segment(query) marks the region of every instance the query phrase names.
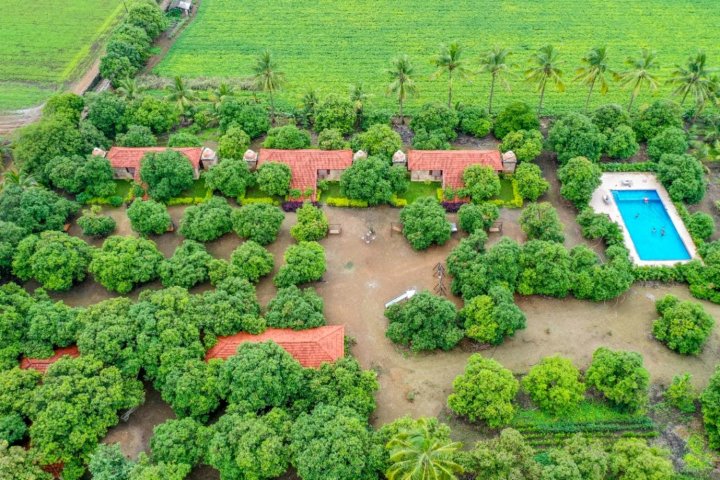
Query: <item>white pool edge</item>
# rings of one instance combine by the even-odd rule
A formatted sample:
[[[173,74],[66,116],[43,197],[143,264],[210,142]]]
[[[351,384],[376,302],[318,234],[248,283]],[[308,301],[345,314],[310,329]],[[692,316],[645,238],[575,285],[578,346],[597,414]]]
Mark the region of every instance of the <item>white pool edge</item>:
[[[597,213],[605,213],[615,222],[619,225],[623,234],[624,243],[630,254],[632,261],[639,266],[672,266],[689,262],[698,258],[697,249],[683,221],[664,187],[652,173],[603,173],[601,177],[601,185],[594,191],[589,205]],[[656,190],[662,203],[691,258],[687,260],[641,260],[612,194],[612,190]],[[609,203],[605,202],[604,198],[609,198]],[[624,181],[631,184],[623,184]]]

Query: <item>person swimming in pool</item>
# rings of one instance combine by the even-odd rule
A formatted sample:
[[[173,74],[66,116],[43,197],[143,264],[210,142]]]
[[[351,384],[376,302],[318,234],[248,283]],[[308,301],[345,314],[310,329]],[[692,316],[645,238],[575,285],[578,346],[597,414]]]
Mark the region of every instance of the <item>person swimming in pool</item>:
[[[646,205],[647,203],[648,205],[649,201],[648,197],[644,197],[643,200]]]
[[[634,217],[635,219],[639,218],[639,213],[640,212],[636,213]]]
[[[657,231],[656,227],[652,227],[652,231],[651,229],[652,234],[655,234]]]
[[[663,226],[660,231],[661,236],[664,236],[665,234],[665,229]]]

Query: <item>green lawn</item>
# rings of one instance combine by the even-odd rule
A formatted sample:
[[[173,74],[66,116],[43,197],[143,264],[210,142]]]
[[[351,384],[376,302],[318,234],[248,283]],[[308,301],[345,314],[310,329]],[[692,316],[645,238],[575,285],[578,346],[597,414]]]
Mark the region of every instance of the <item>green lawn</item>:
[[[716,0],[555,0],[551,2],[532,0],[459,0],[447,3],[436,0],[380,0],[361,2],[333,0],[295,0],[291,2],[273,2],[257,0],[203,0],[196,18],[183,32],[166,57],[155,69],[156,74],[167,77],[178,75],[192,77],[248,78],[257,56],[265,47],[272,51],[287,80],[278,101],[294,105],[308,89],[315,88],[322,95],[333,92],[346,97],[349,85],[362,83],[370,95],[369,104],[394,108],[394,100],[384,94],[388,79],[383,73],[392,58],[402,54],[409,55],[414,64],[418,95],[408,101],[410,109],[425,102],[446,99],[446,81],[430,79],[434,69],[431,60],[440,45],[457,39],[464,48],[464,57],[470,70],[477,70],[479,56],[492,45],[508,47],[514,52],[510,59],[516,65],[511,92],[498,88],[497,105],[514,100],[536,102],[537,92],[522,80],[531,53],[545,44],[554,44],[562,55],[561,66],[568,87],[562,94],[549,87],[546,96],[547,112],[555,113],[582,108],[587,89],[572,80],[580,60],[591,46],[604,45],[609,48],[609,68],[622,71],[627,57],[646,47],[658,50],[659,77],[666,79],[674,67],[699,48],[706,50],[711,67],[720,64],[720,9]],[[485,102],[490,78],[483,76],[470,81],[460,80],[455,82],[456,100],[467,102]],[[629,94],[613,83],[607,96],[595,95],[592,105],[610,102],[627,102]],[[667,96],[673,87],[662,81],[657,95]],[[649,94],[642,94],[638,105],[650,99]]]
[[[37,0],[30,2],[24,0],[3,0],[0,12],[0,111],[32,106],[40,103],[62,84],[75,78],[88,66],[99,49],[99,43],[124,11],[123,0]]]
[[[412,203],[419,198],[428,196],[430,197],[437,198],[437,189],[441,187],[441,182],[411,182],[407,191],[398,197],[407,200],[408,204]]]
[[[131,188],[133,184],[133,182],[125,180],[115,180],[116,188],[115,195],[122,197],[124,199],[127,195]]]
[[[507,178],[501,178],[500,181],[501,185],[501,189],[500,194],[495,198],[505,201],[511,201],[513,198],[513,190],[512,183],[511,179]]]
[[[340,190],[340,182],[328,182],[328,189],[324,191],[321,196],[321,200],[325,200],[330,197],[339,198],[343,196]]]
[[[208,190],[203,179],[195,180],[190,188],[182,192],[178,197],[181,198],[203,198],[208,194]]]

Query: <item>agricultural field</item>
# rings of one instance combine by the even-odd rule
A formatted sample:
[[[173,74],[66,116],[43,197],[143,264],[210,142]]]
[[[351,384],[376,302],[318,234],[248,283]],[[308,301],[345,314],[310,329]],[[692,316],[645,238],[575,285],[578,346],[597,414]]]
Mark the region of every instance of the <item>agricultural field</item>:
[[[411,109],[427,101],[447,99],[445,78],[430,79],[435,69],[431,61],[440,44],[457,40],[464,48],[464,57],[470,70],[477,70],[480,54],[494,45],[510,48],[514,53],[510,59],[516,64],[511,93],[499,88],[496,100],[498,107],[514,98],[536,103],[537,93],[523,80],[531,52],[546,44],[554,44],[560,52],[567,88],[564,94],[551,90],[546,97],[546,112],[551,114],[582,108],[587,90],[585,86],[571,81],[585,52],[593,46],[608,45],[611,69],[621,71],[627,57],[646,47],[656,50],[660,67],[657,73],[662,80],[657,96],[666,96],[673,88],[664,82],[674,67],[698,49],[706,50],[711,66],[720,61],[720,45],[717,41],[717,27],[720,23],[720,11],[715,0],[632,0],[610,4],[602,0],[537,2],[532,0],[498,1],[459,0],[451,3],[428,0],[378,0],[370,2],[345,2],[334,0],[298,0],[291,2],[269,2],[257,0],[203,0],[196,17],[154,71],[161,76],[240,78],[249,76],[257,54],[265,48],[270,49],[288,79],[282,99],[296,103],[308,89],[315,88],[321,94],[334,92],[345,95],[350,85],[362,83],[375,105],[391,107],[395,102],[384,94],[388,80],[383,73],[392,58],[401,54],[409,55],[414,64],[418,95],[408,103]],[[487,74],[455,83],[456,100],[486,102],[489,81]],[[628,102],[629,93],[612,84],[606,98],[596,94],[591,103]],[[639,101],[648,101],[649,94],[644,92]]]
[[[0,18],[0,111],[17,109],[36,105],[41,102],[60,86],[75,79],[88,66],[99,46],[99,42],[124,10],[122,0],[65,0],[61,2],[54,0],[38,0],[32,3],[22,0],[3,0]]]

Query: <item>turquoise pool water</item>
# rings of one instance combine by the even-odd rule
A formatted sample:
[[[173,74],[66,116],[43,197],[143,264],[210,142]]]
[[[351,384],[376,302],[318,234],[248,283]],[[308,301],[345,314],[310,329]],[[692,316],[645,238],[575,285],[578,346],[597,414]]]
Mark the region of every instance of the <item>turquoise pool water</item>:
[[[640,259],[649,261],[656,260],[689,260],[691,257],[686,247],[668,214],[656,190],[613,190],[612,194]]]

